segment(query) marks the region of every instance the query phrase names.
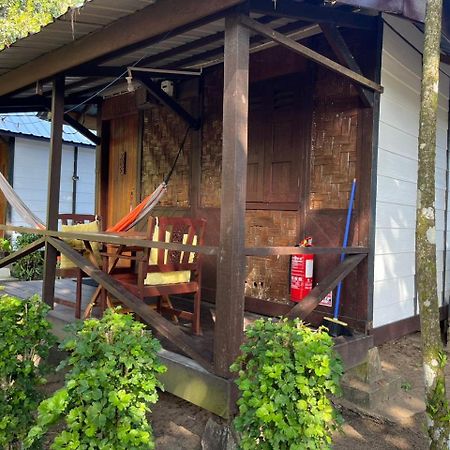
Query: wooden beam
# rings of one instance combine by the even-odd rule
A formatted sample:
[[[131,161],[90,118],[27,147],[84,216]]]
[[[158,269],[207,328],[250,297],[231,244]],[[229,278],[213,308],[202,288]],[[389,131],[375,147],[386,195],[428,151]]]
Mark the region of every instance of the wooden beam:
[[[95,144],[100,146],[101,141],[101,137],[96,135],[83,125],[74,118],[67,113],[65,113],[64,116],[64,121],[69,125]]]
[[[138,80],[150,93],[153,96],[159,101],[170,109],[181,118],[192,128],[197,131],[200,127],[200,121],[196,119],[171,97],[163,91],[159,85],[151,80],[151,78],[139,72],[132,72],[133,79]]]
[[[0,268],[4,267],[14,262],[15,262],[23,257],[28,255],[41,248],[44,247],[46,238],[42,237],[24,247],[17,251],[12,253],[5,257],[0,260]]]
[[[299,318],[303,320],[307,318],[310,313],[316,308],[326,295],[336,287],[340,281],[341,281],[357,267],[360,262],[366,258],[367,254],[358,254],[349,256],[341,263],[326,277],[314,287],[308,295],[304,299],[291,309],[287,316],[289,319]]]
[[[166,0],[157,2],[135,13],[118,20],[99,30],[43,55],[27,63],[0,76],[0,96],[33,84],[36,80],[43,80],[101,57],[105,57],[119,50],[128,52],[133,48],[138,48],[150,39],[162,40],[166,37],[175,35],[178,29],[184,29],[189,24],[239,4],[242,0],[211,0],[199,3],[198,0]]]
[[[361,85],[377,92],[383,92],[383,87],[369,79],[314,51],[274,30],[268,26],[261,24],[247,16],[241,15],[240,20],[243,26],[268,38],[319,64],[344,76]]]
[[[187,245],[179,243],[171,243],[159,241],[153,241],[136,237],[128,237],[126,233],[120,233],[116,234],[107,232],[99,233],[63,232],[51,230],[43,230],[25,227],[6,225],[0,224],[0,230],[11,231],[15,231],[21,233],[31,233],[51,237],[56,237],[62,239],[75,239],[93,242],[100,242],[108,244],[124,245],[145,248],[153,248],[198,253],[212,256],[218,254],[217,247],[211,246]]]
[[[361,69],[356,61],[338,28],[332,24],[319,24],[325,37],[340,63],[357,73],[363,75]],[[370,91],[354,81],[354,84],[365,107],[372,107],[374,103],[374,94]]]
[[[249,31],[241,25],[238,15],[226,16],[225,23],[224,92],[223,97],[223,137],[220,227],[220,239],[217,269],[216,318],[214,340],[214,366],[219,375],[228,376],[230,366],[237,356],[243,339],[244,315],[244,289],[246,270],[244,249],[245,245],[246,176],[247,172],[248,126]]]
[[[71,247],[65,242],[55,238],[49,237],[48,242],[52,247],[58,250],[72,261],[79,268],[97,282],[112,295],[138,315],[185,354],[199,363],[202,367],[211,372],[213,369],[211,363],[202,357],[199,353],[195,351],[195,343],[192,338],[181,330],[181,329],[165,319],[141,300],[126,289],[117,281],[108,274],[95,266]]]
[[[271,256],[288,255],[303,254],[325,254],[329,255],[338,254],[368,254],[369,250],[367,247],[345,247],[347,248],[339,247],[295,247],[285,246],[283,247],[253,247],[245,249],[245,256],[252,256],[260,257]]]
[[[377,26],[377,21],[376,17],[346,11],[338,10],[332,7],[322,7],[296,1],[285,0],[274,3],[273,0],[250,0],[250,11],[260,13],[274,15],[280,17],[287,17],[315,23],[325,23],[352,28],[368,30],[376,30]]]
[[[47,195],[47,208],[46,225],[48,230],[57,230],[58,226],[58,221],[60,190],[61,167],[62,157],[62,139],[64,108],[64,77],[58,76],[53,82],[53,90],[51,104],[52,119],[51,126],[51,134],[49,158],[48,186]],[[42,297],[45,302],[52,307],[54,303],[54,296],[57,256],[56,249],[47,242],[45,246],[45,253]]]

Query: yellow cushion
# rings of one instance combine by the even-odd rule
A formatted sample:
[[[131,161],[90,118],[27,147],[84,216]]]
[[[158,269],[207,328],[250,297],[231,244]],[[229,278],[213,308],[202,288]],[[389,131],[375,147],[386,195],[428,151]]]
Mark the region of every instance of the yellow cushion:
[[[72,225],[61,225],[61,231],[65,232],[82,233],[95,233],[100,231],[100,224],[97,220],[92,222]],[[83,254],[83,256],[88,255],[88,253],[82,240],[76,239],[65,239],[63,240],[73,248]],[[73,268],[77,266],[68,258],[65,255],[61,254],[60,261],[60,269]],[[98,262],[101,260],[99,253],[100,248],[100,244],[97,242],[91,242],[91,246],[94,254]]]
[[[147,285],[153,285],[174,284],[178,283],[189,282],[191,277],[191,271],[187,270],[182,271],[160,272],[148,273],[143,283]],[[150,253],[149,264],[152,265],[157,265],[158,249],[152,249]],[[154,241],[158,241],[159,228],[156,224],[152,240]],[[165,242],[170,242],[170,232],[166,232],[165,238]],[[191,252],[189,259],[189,263],[193,263],[195,255]],[[168,262],[167,261],[168,250],[165,250],[164,257],[164,263]],[[183,244],[186,244],[188,235],[184,233],[183,240]],[[197,245],[197,236],[194,236],[193,241],[193,245]],[[181,252],[180,259],[182,259],[184,252]]]

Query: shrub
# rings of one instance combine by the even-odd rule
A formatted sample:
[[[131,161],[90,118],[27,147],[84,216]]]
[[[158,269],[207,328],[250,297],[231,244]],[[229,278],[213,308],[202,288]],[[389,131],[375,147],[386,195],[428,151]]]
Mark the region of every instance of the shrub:
[[[11,252],[12,250],[11,244],[10,244],[9,240],[8,240],[4,238],[0,238],[0,253],[7,254]]]
[[[48,307],[36,296],[23,300],[3,294],[0,298],[0,439],[0,448],[21,448],[21,442],[26,436],[33,422],[33,415],[41,399],[37,386],[44,383],[43,374],[43,365],[38,362],[47,356],[50,348],[54,343],[54,338],[50,332],[50,325],[46,318]]]
[[[78,449],[133,450],[154,448],[152,429],[146,418],[146,413],[150,411],[149,404],[156,403],[158,396],[156,388],[161,386],[156,377],[158,373],[163,373],[166,369],[158,362],[157,353],[161,345],[149,332],[144,330],[144,325],[136,321],[129,315],[125,315],[109,310],[101,320],[89,319],[77,327],[75,337],[65,342],[61,347],[70,353],[68,359],[59,367],[72,366],[66,377],[65,386],[48,399],[43,401],[39,407],[37,425],[29,432],[28,447],[45,434],[51,426],[62,419],[64,420],[64,430],[57,435],[52,444],[51,449]]]
[[[43,250],[38,250],[28,255],[23,257],[13,264],[11,271],[11,275],[16,278],[27,281],[33,280],[42,279],[44,261]],[[14,250],[19,250],[37,240],[41,236],[34,234],[25,234],[21,235],[18,235],[14,243]]]
[[[230,369],[239,373],[237,383],[241,396],[238,402],[239,414],[234,423],[236,428],[241,434],[241,446],[242,450],[265,449],[272,450],[281,449],[300,450],[329,448],[331,443],[331,434],[339,425],[341,418],[332,406],[329,395],[340,393],[339,381],[343,371],[342,363],[334,353],[332,339],[322,328],[316,331],[309,328],[297,320],[293,322],[285,320],[277,322],[261,319],[256,321],[246,332],[247,341],[241,346],[241,354]]]

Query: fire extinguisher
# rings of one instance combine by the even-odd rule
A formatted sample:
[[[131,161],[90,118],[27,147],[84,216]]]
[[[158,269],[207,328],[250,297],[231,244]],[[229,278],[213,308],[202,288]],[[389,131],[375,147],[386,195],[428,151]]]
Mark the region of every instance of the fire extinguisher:
[[[312,289],[313,285],[313,276],[314,254],[299,254],[297,255],[292,255],[291,261],[290,284],[290,291],[291,301],[295,302],[299,302],[307,296]],[[312,237],[306,237],[299,245],[299,247],[312,247]]]

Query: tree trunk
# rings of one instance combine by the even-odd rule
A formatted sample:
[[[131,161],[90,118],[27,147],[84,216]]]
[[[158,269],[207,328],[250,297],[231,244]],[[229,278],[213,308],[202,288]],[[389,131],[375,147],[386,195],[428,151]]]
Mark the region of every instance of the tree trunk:
[[[419,139],[418,198],[417,202],[416,251],[417,292],[419,304],[421,327],[428,433],[430,441],[430,449],[449,449],[449,414],[446,396],[444,370],[446,361],[440,336],[439,315],[439,307],[437,291],[436,260],[435,192],[436,127],[438,104],[438,95],[442,6],[442,0],[427,0],[425,26],[425,39],[424,46]]]

